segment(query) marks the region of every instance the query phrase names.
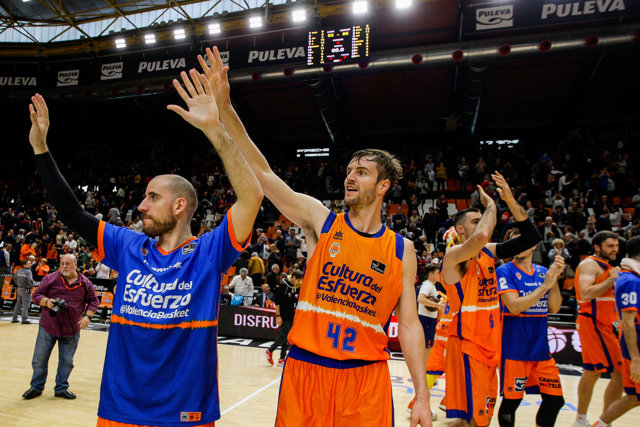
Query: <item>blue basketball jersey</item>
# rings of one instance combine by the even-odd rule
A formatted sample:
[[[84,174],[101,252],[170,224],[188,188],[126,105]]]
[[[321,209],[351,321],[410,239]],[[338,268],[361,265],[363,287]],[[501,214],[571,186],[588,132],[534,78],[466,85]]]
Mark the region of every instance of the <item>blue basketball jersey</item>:
[[[192,238],[167,254],[157,245],[157,241],[125,227],[118,227],[101,222],[98,233],[99,253],[106,265],[119,272],[103,372],[98,416],[108,420],[139,425],[192,426],[213,422],[220,417],[217,375],[217,331],[221,276],[231,265],[243,249],[236,241],[231,218],[227,215],[220,226],[198,238]]]
[[[635,324],[639,347],[640,345],[640,303],[638,299],[640,296],[640,278],[632,272],[623,270],[615,280],[615,294],[616,304],[619,314],[621,320],[622,318],[622,311],[636,311]],[[629,354],[627,344],[623,333],[622,332],[620,341],[623,357],[630,360],[631,358]]]
[[[543,361],[551,358],[547,335],[548,297],[548,291],[536,304],[520,314],[511,314],[506,306],[501,303],[504,316],[502,342],[502,359],[526,361]],[[520,297],[529,294],[543,284],[546,275],[547,268],[532,263],[532,272],[525,272],[512,262],[497,267],[498,288],[499,294],[510,292],[517,292]]]

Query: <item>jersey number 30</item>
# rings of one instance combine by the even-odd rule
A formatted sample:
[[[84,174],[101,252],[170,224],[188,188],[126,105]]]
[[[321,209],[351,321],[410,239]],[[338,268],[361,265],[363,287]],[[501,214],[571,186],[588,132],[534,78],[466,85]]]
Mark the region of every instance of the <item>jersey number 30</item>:
[[[357,332],[355,329],[350,327],[344,328],[344,332],[345,333],[341,334],[342,330],[342,324],[330,323],[328,324],[327,337],[332,340],[332,347],[336,349],[340,349],[343,351],[354,352],[355,350],[352,345],[356,338]]]

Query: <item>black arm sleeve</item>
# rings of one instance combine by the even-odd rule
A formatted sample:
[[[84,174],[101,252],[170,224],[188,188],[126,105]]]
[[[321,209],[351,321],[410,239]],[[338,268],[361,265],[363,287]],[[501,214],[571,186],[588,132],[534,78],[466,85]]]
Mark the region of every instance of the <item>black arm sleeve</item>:
[[[503,242],[497,243],[496,250],[496,258],[510,258],[532,247],[542,240],[540,234],[530,219],[526,220],[521,222],[517,222],[515,225],[519,228],[521,235],[515,238]]]
[[[94,216],[83,210],[83,209],[70,187],[60,172],[50,152],[46,152],[35,156],[36,164],[42,181],[51,202],[56,208],[60,219],[63,223],[79,234],[92,245],[97,246],[98,236],[99,220]]]

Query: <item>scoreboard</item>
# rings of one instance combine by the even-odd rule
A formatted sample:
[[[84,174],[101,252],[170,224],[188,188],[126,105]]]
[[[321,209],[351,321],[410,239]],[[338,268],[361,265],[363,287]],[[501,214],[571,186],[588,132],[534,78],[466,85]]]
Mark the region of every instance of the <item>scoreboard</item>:
[[[350,27],[334,29],[321,29],[308,32],[307,59],[307,66],[316,66],[328,64],[338,64],[354,62],[358,62],[364,59],[368,59],[370,55],[370,24],[364,25],[355,25]]]

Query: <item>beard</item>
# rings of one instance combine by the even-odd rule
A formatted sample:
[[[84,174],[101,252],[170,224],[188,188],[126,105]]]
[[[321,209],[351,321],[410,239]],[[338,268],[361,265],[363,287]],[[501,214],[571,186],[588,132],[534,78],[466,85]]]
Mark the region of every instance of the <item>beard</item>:
[[[149,237],[156,237],[161,235],[174,229],[177,223],[177,219],[175,217],[169,216],[163,219],[164,220],[159,220],[150,216],[146,216],[142,219],[150,219],[152,222],[148,225],[143,223],[143,233]]]
[[[352,198],[348,198],[346,192],[345,193],[344,202],[346,207],[353,208],[358,208],[365,207],[370,205],[374,202],[376,198],[375,193],[375,189],[371,189],[364,191],[359,189],[358,195]]]
[[[600,253],[601,257],[606,259],[610,261],[614,261],[617,257],[617,253],[614,254],[613,252],[605,251],[601,251]]]

